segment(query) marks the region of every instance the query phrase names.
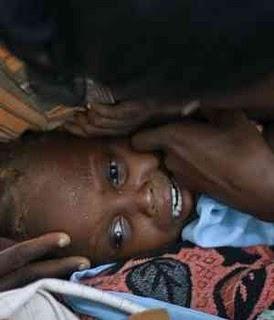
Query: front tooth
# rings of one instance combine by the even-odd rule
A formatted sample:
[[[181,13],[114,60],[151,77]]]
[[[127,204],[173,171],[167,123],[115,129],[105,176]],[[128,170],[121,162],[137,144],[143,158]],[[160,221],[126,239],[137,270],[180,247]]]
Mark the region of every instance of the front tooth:
[[[173,211],[173,215],[174,217],[178,217],[179,216],[182,209],[182,196],[180,190],[176,190],[174,186],[172,189]],[[177,192],[177,196],[176,198],[176,194]],[[174,194],[174,198],[173,196]]]
[[[171,191],[172,193],[172,208],[174,212],[176,201],[176,191],[172,185]]]

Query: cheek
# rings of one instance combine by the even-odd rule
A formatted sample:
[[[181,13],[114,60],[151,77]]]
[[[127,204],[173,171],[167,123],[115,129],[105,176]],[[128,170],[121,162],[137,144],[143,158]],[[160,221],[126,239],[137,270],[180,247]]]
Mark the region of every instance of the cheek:
[[[172,227],[165,231],[158,229],[150,220],[144,219],[139,219],[136,224],[134,229],[132,241],[131,241],[129,246],[125,249],[125,255],[132,255],[141,253],[152,250],[161,248],[170,243],[176,242],[179,236],[180,232],[180,228],[176,226]]]
[[[72,238],[72,240],[79,241],[78,242],[88,234],[89,228],[88,214],[86,202],[83,196],[76,190],[63,184],[56,183],[53,185],[50,183],[45,183],[42,190],[33,192],[28,192],[28,196],[23,197],[19,201],[21,208],[18,209],[23,211],[28,237],[34,237],[49,232],[59,231],[68,233]]]
[[[70,208],[63,207],[61,210],[65,211],[54,211],[56,210],[48,211],[43,215],[35,216],[34,219],[30,220],[27,227],[29,231],[28,233],[28,237],[31,238],[47,233],[52,232],[64,232],[70,236],[71,240],[70,246],[61,250],[58,250],[57,255],[61,257],[70,255],[79,256],[90,256],[89,240],[91,235],[92,229],[89,220],[76,211],[71,211]]]

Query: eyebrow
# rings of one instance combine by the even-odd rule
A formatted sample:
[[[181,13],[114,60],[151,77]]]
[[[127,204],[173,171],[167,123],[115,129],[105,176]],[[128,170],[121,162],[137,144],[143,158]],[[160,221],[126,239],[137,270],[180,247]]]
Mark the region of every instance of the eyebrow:
[[[77,170],[79,174],[79,178],[80,182],[83,181],[81,182],[87,183],[93,185],[95,180],[94,178],[95,174],[95,171],[92,165],[91,164],[90,158],[89,156],[88,163],[84,165],[77,163]]]
[[[106,152],[102,150],[99,156],[90,156],[89,159],[89,166],[90,180],[94,187],[99,190],[102,189],[103,184],[104,180],[102,175],[103,169],[103,164],[106,162],[104,161],[107,156]]]

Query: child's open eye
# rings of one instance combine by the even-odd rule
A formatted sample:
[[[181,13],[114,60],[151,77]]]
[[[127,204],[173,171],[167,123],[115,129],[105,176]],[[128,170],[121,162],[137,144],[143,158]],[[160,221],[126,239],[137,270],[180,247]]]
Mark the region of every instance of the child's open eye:
[[[129,224],[126,219],[122,216],[119,216],[114,219],[110,228],[110,238],[111,244],[114,249],[120,249],[123,245],[124,247],[125,242],[129,240],[131,233],[131,229]]]
[[[119,185],[120,179],[120,172],[118,164],[113,160],[111,160],[109,164],[108,173],[108,177],[110,181],[115,187]]]
[[[106,173],[107,179],[111,184],[114,188],[116,188],[122,186],[125,182],[127,174],[127,171],[125,166],[122,161],[110,160],[107,164],[107,171]]]

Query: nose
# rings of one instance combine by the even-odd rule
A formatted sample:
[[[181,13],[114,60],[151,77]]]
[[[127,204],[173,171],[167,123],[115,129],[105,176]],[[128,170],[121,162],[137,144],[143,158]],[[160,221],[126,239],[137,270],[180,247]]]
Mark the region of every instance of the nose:
[[[138,157],[132,158],[130,170],[131,174],[131,178],[130,185],[138,191],[144,187],[144,186],[159,169],[159,159],[156,157],[150,154],[143,154],[139,155],[138,153]]]
[[[152,183],[154,180],[155,175],[157,175],[159,170],[159,159],[155,156],[151,154],[147,153],[138,153],[132,152],[131,155],[130,161],[128,161],[129,165],[129,170],[130,174],[128,179],[125,185],[120,189],[116,195],[117,197],[115,202],[120,205],[116,208],[119,210],[126,210],[130,215],[134,212],[145,214],[148,216],[154,216],[157,212],[156,203],[154,193],[154,189]]]
[[[157,216],[158,210],[157,206],[156,205],[156,200],[154,190],[152,185],[149,181],[140,188],[136,194],[136,205],[142,213],[148,216],[148,217],[152,217]]]
[[[151,183],[147,182],[142,185],[139,189],[129,188],[119,191],[116,200],[116,205],[118,203],[117,210],[121,211],[125,211],[130,214],[134,214],[134,212],[140,213],[152,218],[158,214],[158,209],[156,205],[156,200],[153,188]]]

